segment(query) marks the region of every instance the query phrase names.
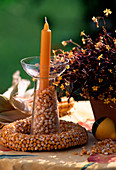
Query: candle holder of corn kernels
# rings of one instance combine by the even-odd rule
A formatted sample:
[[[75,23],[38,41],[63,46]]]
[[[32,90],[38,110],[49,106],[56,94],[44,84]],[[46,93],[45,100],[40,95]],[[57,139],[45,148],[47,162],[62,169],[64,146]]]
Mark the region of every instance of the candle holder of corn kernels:
[[[35,96],[35,108],[32,128],[33,134],[49,134],[60,133],[59,118],[58,111],[57,96],[55,88],[53,85],[52,85],[47,88],[41,91],[42,90],[37,90]]]
[[[32,116],[22,120],[18,120],[3,127],[1,131],[0,132],[0,142],[3,146],[19,151],[33,151],[52,150],[63,149],[79,145],[82,145],[87,143],[88,139],[87,131],[77,123],[69,122],[70,121],[59,120],[59,116],[57,99],[57,95],[54,83],[55,78],[61,75],[65,70],[69,61],[65,58],[52,58],[50,62],[50,68],[49,75],[50,76],[43,79],[48,79],[49,83],[48,87],[42,90],[41,90],[37,87],[38,81],[44,77],[40,77],[40,69],[39,58],[38,56],[36,57],[31,57],[25,58],[21,60],[21,63],[26,73],[35,79],[34,90],[33,108],[32,112]]]

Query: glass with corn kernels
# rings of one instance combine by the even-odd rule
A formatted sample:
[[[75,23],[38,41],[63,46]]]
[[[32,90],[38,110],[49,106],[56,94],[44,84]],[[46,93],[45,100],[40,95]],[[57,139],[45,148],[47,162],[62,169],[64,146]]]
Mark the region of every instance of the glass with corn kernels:
[[[65,70],[68,64],[68,59],[64,58],[56,57],[51,57],[49,71],[49,76],[47,77],[41,77],[40,74],[40,61],[38,56],[33,56],[35,57],[28,57],[21,60],[21,63],[23,67],[27,74],[34,78],[34,93],[33,104],[32,113],[31,130],[31,134],[35,134],[33,135],[40,134],[49,134],[60,133],[59,115],[58,110],[57,97],[57,93],[54,84],[55,79],[62,74]],[[49,86],[42,90],[40,90],[39,85],[39,83],[41,80],[46,83],[47,81],[49,85]],[[43,66],[42,70],[48,69],[48,66]]]

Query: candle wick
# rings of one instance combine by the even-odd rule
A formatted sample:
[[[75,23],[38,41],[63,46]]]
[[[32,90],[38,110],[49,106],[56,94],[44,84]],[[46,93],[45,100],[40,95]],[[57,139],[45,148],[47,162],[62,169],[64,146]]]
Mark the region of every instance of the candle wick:
[[[47,17],[45,17],[45,23],[47,23]]]

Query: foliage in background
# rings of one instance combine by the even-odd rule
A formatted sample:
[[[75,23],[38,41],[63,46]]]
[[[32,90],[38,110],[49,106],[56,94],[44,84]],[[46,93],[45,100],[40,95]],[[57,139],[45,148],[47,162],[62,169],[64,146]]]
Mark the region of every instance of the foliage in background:
[[[93,13],[98,13],[103,7],[103,9],[108,6],[114,11],[115,11],[115,0],[114,0],[107,6],[107,2],[102,1],[98,0],[94,1],[88,0],[89,1],[83,0],[72,0],[74,1],[66,0],[53,0],[55,1],[49,0],[1,0],[0,3],[0,93],[3,93],[11,84],[11,76],[15,71],[19,69],[21,71],[22,77],[30,79],[30,78],[23,70],[19,61],[24,57],[36,55],[39,55],[40,51],[40,32],[43,27],[44,21],[44,17],[46,16],[48,17],[48,21],[50,25],[50,29],[52,30],[52,49],[56,49],[61,48],[61,41],[72,38],[76,42],[80,43],[80,31],[86,28],[87,32],[95,32],[95,27],[92,22],[89,21],[90,16],[92,17]],[[115,19],[115,14],[113,19],[112,17],[112,23],[109,24],[111,29],[115,23],[116,17]],[[67,46],[67,50],[69,50],[70,46]],[[98,8],[100,10],[94,10]]]
[[[76,38],[80,31],[79,29],[83,23],[84,9],[83,2],[74,0],[73,3],[70,3],[70,0],[61,1],[57,0],[51,2],[51,0],[4,0],[0,2],[0,93],[4,92],[11,84],[11,76],[17,69],[21,70],[22,77],[29,78],[23,70],[21,66],[20,61],[23,57],[38,55],[40,54],[40,33],[43,28],[44,21],[44,17],[47,16],[50,27],[52,31],[52,48],[57,48],[61,47],[61,42],[64,38],[69,38],[69,35]]]

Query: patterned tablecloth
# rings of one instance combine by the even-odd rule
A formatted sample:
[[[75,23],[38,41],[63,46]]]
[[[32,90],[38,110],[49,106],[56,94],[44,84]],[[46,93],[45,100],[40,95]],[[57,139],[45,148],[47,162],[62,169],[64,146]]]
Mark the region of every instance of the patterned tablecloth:
[[[42,152],[32,152],[34,153],[28,152],[20,152],[12,151],[8,149],[3,147],[0,144],[0,170],[60,170],[71,170],[76,169],[76,170],[80,169],[84,170],[85,169],[101,169],[99,170],[106,169],[116,169],[116,154],[106,155],[108,156],[98,154],[93,156],[88,156],[86,155],[80,156],[79,153],[82,149],[82,147],[77,147],[65,150],[60,151]],[[68,116],[66,116],[61,119],[69,120],[74,122],[78,122],[83,126],[87,128],[85,129],[91,130],[92,125],[94,121],[94,119],[90,104],[87,100],[86,102],[76,102],[72,111],[72,115]],[[88,149],[93,145],[96,140],[90,132],[88,132],[89,139],[88,140],[88,144],[86,144],[87,149]]]

